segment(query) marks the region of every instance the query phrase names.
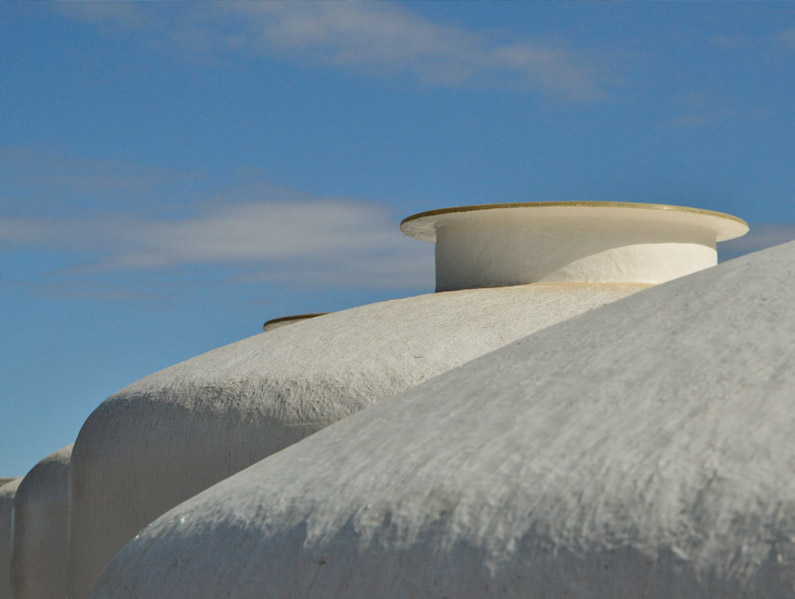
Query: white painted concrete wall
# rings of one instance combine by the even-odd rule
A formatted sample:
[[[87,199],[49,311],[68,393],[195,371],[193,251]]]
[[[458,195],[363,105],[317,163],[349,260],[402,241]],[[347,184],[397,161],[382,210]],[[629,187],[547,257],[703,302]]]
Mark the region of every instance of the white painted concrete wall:
[[[401,227],[406,234],[428,241],[435,241],[437,291],[546,282],[622,282],[631,281],[658,284],[717,264],[716,242],[746,234],[748,228],[745,222],[728,215],[683,207],[640,204],[587,202],[574,203],[556,202],[451,208],[413,216],[405,220]]]
[[[231,474],[350,414],[530,333],[625,296],[663,277],[678,276],[715,262],[715,240],[726,234],[720,227],[730,226],[732,236],[748,229],[744,222],[724,216],[680,209],[664,210],[613,205],[579,206],[568,204],[532,209],[532,215],[546,214],[543,227],[526,218],[527,207],[477,211],[477,220],[454,214],[455,221],[415,220],[414,225],[433,226],[434,235],[466,220],[468,235],[456,239],[457,267],[449,268],[437,260],[437,268],[456,273],[457,286],[484,287],[386,302],[319,317],[239,342],[155,374],[114,395],[94,412],[78,435],[72,462],[72,588],[76,599],[85,599],[102,566],[142,527],[169,508]],[[555,254],[567,251],[565,265],[534,284],[498,288],[494,285],[530,282],[497,277],[503,266],[512,272],[528,264],[531,270],[556,259]],[[473,263],[475,276],[464,281],[459,275]]]
[[[12,517],[13,509],[13,500],[22,477],[19,477],[3,484],[0,488],[0,598],[11,598],[10,568],[13,532],[13,521]]]
[[[39,462],[22,480],[18,487],[14,500],[14,528],[11,561],[11,583],[13,599],[63,599],[66,595],[66,577],[69,525],[69,466],[72,449],[70,445],[51,454]]]
[[[199,356],[143,379],[109,398],[86,421],[76,441],[72,461],[72,586],[76,599],[86,598],[101,569],[141,528],[170,508],[233,473],[361,409],[532,332],[645,288],[639,284],[569,285],[559,286],[541,284],[425,295],[379,303],[327,315],[267,332]]]
[[[795,309],[795,241],[642,292],[532,335],[352,416],[214,486],[159,518],[121,551],[104,572],[92,599],[218,598],[312,598],[497,597],[596,599],[636,598],[661,599],[785,599],[795,594]]]

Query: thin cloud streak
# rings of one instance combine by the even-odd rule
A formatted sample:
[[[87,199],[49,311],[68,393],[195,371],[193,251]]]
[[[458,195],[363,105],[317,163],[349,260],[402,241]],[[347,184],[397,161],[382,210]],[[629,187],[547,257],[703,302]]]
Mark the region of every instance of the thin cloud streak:
[[[791,49],[795,49],[795,27],[791,27],[780,32],[774,37],[774,41],[779,45]]]
[[[135,5],[136,10],[110,9],[107,4],[74,6],[60,5],[58,10],[70,18],[97,25],[147,32],[155,43],[166,41],[183,52],[214,58],[230,52],[261,56],[278,55],[313,64],[354,69],[375,76],[406,73],[425,85],[448,87],[487,80],[493,84],[524,87],[567,100],[590,101],[606,98],[608,93],[601,80],[602,73],[593,62],[572,49],[530,39],[505,39],[470,29],[433,22],[401,5],[383,2],[376,3],[332,2],[322,3],[272,2],[227,2],[198,5],[155,7]]]
[[[430,284],[432,277],[432,253],[423,243],[404,239],[384,209],[374,204],[346,199],[315,199],[301,202],[251,202],[214,206],[195,216],[174,220],[118,214],[112,216],[76,218],[58,220],[35,217],[17,218],[0,218],[0,248],[46,248],[78,254],[78,266],[70,270],[75,277],[122,271],[155,271],[196,266],[224,265],[234,271],[254,269],[260,279],[299,282],[306,287],[334,287],[343,284],[356,287],[394,288]]]
[[[75,20],[86,23],[120,26],[130,28],[149,27],[153,25],[149,15],[139,4],[128,2],[69,2],[56,6],[57,10]]]
[[[751,46],[751,41],[745,34],[720,34],[712,36],[709,40],[710,44],[719,48],[729,50],[747,48]]]
[[[13,212],[19,215],[34,213],[43,209],[56,215],[82,209],[91,204],[104,209],[118,209],[123,206],[140,209],[146,203],[150,209],[161,207],[165,191],[177,191],[177,196],[170,201],[172,207],[180,204],[178,196],[184,196],[186,190],[206,182],[206,178],[196,172],[143,165],[131,161],[103,159],[90,159],[57,149],[33,146],[0,146],[0,176],[4,182],[4,193],[18,197]]]
[[[718,124],[733,117],[736,113],[731,110],[708,110],[701,112],[697,112],[680,115],[672,119],[669,124],[675,127],[684,128],[698,128]]]
[[[129,253],[119,265],[134,268],[156,268],[194,262],[234,262],[264,260],[268,261],[330,253],[345,254],[374,250],[381,246],[390,246],[394,237],[387,229],[387,220],[377,207],[348,200],[329,199],[295,203],[253,203],[229,205],[215,208],[205,215],[181,221],[161,221],[144,223],[136,231],[127,231],[130,246],[141,245],[141,249]]]
[[[0,199],[0,252],[13,250],[49,252],[50,271],[14,270],[18,285],[39,296],[43,291],[65,297],[136,298],[141,285],[164,276],[175,281],[186,291],[193,285],[244,285],[247,279],[298,286],[305,289],[350,288],[421,290],[433,287],[433,248],[427,244],[402,238],[396,218],[383,206],[362,200],[314,196],[272,184],[259,169],[244,169],[229,175],[226,185],[211,184],[195,173],[120,161],[89,159],[49,148],[29,147],[0,147],[0,174],[7,184]],[[159,286],[146,297],[162,291]],[[12,283],[7,276],[1,284]]]

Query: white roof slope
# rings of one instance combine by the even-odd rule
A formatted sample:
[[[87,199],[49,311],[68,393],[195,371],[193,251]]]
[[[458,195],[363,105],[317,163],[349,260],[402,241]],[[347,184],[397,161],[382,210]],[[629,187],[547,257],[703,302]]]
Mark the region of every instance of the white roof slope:
[[[431,294],[372,304],[323,316],[261,334],[212,351],[146,377],[112,396],[91,414],[77,437],[71,463],[71,550],[70,587],[76,599],[86,599],[102,568],[141,528],[176,505],[234,473],[344,417],[530,333],[643,289],[647,285],[631,284],[538,284]]]
[[[14,599],[47,599],[66,596],[66,575],[69,513],[69,466],[73,446],[71,444],[49,455],[37,463],[24,477],[18,487],[14,498],[13,537],[11,561],[11,585]]]
[[[0,485],[0,597],[11,597],[10,574],[10,564],[12,545],[12,528],[13,522],[12,518],[14,497],[23,477],[18,477]]]
[[[795,583],[795,242],[750,255],[643,292],[524,338],[344,420],[210,488],[159,518],[118,554],[100,577],[93,598],[221,597],[451,597],[688,598],[792,597]]]
[[[418,223],[434,227],[437,289],[450,291],[374,304],[311,319],[218,349],[152,375],[115,394],[91,414],[78,435],[71,464],[71,550],[70,587],[75,599],[86,599],[102,568],[139,530],[167,510],[226,477],[340,419],[515,340],[656,283],[712,266],[717,263],[716,240],[743,234],[748,225],[735,217],[686,207],[588,202],[570,203],[469,206],[416,215],[405,220],[401,229],[412,235]]]

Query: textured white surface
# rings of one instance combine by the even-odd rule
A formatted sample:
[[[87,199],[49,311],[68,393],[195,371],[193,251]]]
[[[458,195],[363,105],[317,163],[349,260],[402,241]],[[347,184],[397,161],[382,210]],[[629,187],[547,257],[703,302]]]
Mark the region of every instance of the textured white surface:
[[[0,598],[11,598],[10,573],[10,566],[12,543],[12,523],[13,501],[18,487],[22,480],[22,476],[0,486]]]
[[[408,217],[401,226],[404,232],[420,239],[436,241],[436,291],[545,282],[638,282],[657,284],[717,265],[716,242],[744,234],[749,229],[744,222],[728,215],[673,206],[592,202],[588,203],[538,203],[455,208]]]
[[[538,285],[432,294],[368,305],[319,317],[264,333],[210,352],[147,377],[109,398],[86,421],[76,441],[72,462],[72,586],[76,599],[87,597],[102,567],[143,527],[170,508],[233,473],[361,409],[525,335],[637,291],[643,285]]]
[[[18,487],[14,501],[14,528],[11,561],[11,583],[13,599],[60,599],[66,596],[66,575],[67,559],[69,468],[72,444],[51,454],[42,460],[25,475]]]
[[[93,599],[169,598],[416,597],[498,597],[597,599],[789,598],[795,595],[795,345],[795,243],[789,243],[645,291],[530,336],[348,418],[214,486],[159,518],[118,554],[99,580]]]

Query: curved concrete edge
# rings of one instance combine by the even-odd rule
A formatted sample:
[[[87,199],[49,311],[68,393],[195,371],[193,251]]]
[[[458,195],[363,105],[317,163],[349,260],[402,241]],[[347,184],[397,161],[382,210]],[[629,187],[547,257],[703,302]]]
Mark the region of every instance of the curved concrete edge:
[[[426,241],[435,242],[438,229],[452,223],[470,220],[478,220],[495,215],[508,215],[515,219],[544,219],[550,214],[573,214],[578,212],[610,209],[624,217],[637,215],[641,218],[672,218],[681,223],[695,223],[713,230],[717,241],[723,241],[744,235],[749,229],[747,221],[729,214],[703,209],[677,205],[630,202],[587,201],[526,202],[481,204],[435,209],[411,215],[401,220],[400,229],[405,235]]]
[[[116,556],[98,582],[93,599],[145,597],[319,597],[484,596],[601,598],[616,597],[790,597],[795,584],[795,460],[793,388],[795,321],[790,303],[795,294],[795,242],[744,257],[630,297],[531,335],[342,421],[216,485],[159,518]]]
[[[401,225],[403,233],[420,239],[435,242],[436,291],[445,291],[469,288],[494,287],[542,282],[634,282],[658,284],[717,265],[716,242],[744,235],[748,230],[747,223],[730,215],[680,206],[610,202],[541,202],[466,206],[432,211],[408,217]]]
[[[14,500],[13,536],[11,560],[11,588],[14,599],[46,599],[66,596],[66,573],[68,548],[69,500],[69,471],[72,448],[71,444],[46,457],[36,464],[21,481],[17,489]]]
[[[24,478],[22,477],[9,480],[0,487],[0,597],[11,597],[11,578],[10,569],[12,548],[13,530],[13,507],[14,497],[21,482]]]
[[[76,599],[87,598],[102,568],[136,533],[167,510],[230,475],[342,418],[527,334],[647,287],[639,284],[568,284],[468,290],[446,294],[429,294],[361,306],[258,335],[215,350],[146,377],[109,398],[89,416],[78,435],[72,459],[72,518],[70,587]]]

